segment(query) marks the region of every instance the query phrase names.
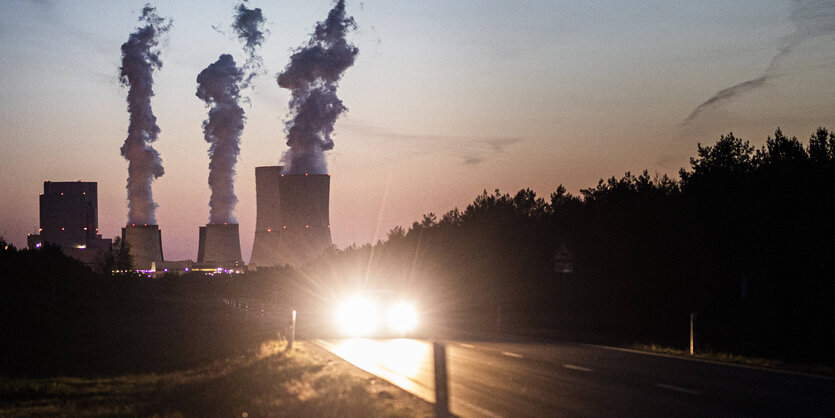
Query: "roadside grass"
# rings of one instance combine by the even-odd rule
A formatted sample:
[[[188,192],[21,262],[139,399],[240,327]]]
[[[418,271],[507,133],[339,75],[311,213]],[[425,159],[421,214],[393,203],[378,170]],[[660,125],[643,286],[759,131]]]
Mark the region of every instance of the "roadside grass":
[[[691,356],[687,350],[655,344],[634,343],[630,348],[637,350],[690,358],[695,358],[713,361],[755,367],[812,374],[827,376],[835,376],[835,368],[824,365],[809,365],[759,357],[747,356],[732,353],[709,350],[702,350],[697,352]]]
[[[432,415],[431,405],[399,389],[359,371],[346,363],[329,358],[317,348],[301,342],[296,343],[292,352],[285,352],[286,342],[279,340],[269,340],[244,355],[212,361],[194,368],[157,374],[153,373],[96,378],[60,377],[33,379],[0,378],[0,416],[63,416],[82,417],[103,416],[216,417],[322,417],[329,416],[352,417],[427,417]]]

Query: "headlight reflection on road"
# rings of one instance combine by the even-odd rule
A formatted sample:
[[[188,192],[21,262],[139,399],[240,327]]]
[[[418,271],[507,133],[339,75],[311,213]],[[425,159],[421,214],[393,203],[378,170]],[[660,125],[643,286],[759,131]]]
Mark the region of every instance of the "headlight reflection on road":
[[[337,354],[359,367],[378,375],[391,382],[408,390],[416,389],[417,385],[414,380],[421,371],[421,365],[432,364],[429,360],[431,348],[426,342],[408,339],[398,339],[379,341],[364,339],[349,339],[339,343],[335,350]],[[426,373],[432,372],[426,369]]]

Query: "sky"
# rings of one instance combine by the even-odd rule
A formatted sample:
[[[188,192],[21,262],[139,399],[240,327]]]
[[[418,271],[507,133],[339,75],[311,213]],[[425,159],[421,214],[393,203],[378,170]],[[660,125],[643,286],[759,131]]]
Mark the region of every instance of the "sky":
[[[462,209],[483,191],[531,189],[546,199],[561,183],[572,193],[595,185],[599,179],[644,171],[675,176],[701,144],[711,144],[730,131],[759,147],[777,127],[805,142],[819,125],[835,129],[835,0],[639,1],[534,1],[348,0],[347,10],[358,26],[347,38],[360,49],[354,65],[345,71],[337,93],[348,110],[334,125],[334,147],[326,157],[331,180],[330,217],[334,243],[340,247],[377,241],[396,225],[408,227],[424,213],[442,214],[456,207]],[[0,236],[22,248],[27,234],[38,230],[38,197],[45,181],[98,181],[99,228],[104,237],[116,237],[127,220],[127,163],[119,151],[128,133],[127,89],[119,84],[120,47],[135,29],[145,1],[2,0],[0,8]],[[208,145],[202,136],[207,104],[195,96],[199,72],[226,52],[242,63],[247,55],[231,29],[237,0],[151,1],[160,15],[174,22],[161,49],[162,67],[154,73],[153,111],[161,131],[155,144],[166,173],[152,184],[166,260],[197,259],[198,227],[209,221]],[[264,70],[243,94],[248,100],[235,177],[236,210],[244,259],[249,260],[255,230],[255,166],[277,165],[287,148],[284,128],[291,93],[277,85],[276,76],[332,7],[330,0],[251,0],[246,5],[263,9],[269,32],[260,50]]]

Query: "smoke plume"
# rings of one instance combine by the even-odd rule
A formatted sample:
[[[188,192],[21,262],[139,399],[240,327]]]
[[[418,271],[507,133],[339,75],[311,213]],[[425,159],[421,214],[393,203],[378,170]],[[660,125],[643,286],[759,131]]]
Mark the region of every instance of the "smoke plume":
[[[153,200],[151,184],[154,179],[163,176],[164,172],[159,154],[150,144],[158,139],[160,129],[152,112],[151,103],[154,70],[162,68],[162,62],[159,57],[160,51],[158,47],[160,37],[167,33],[171,26],[170,20],[159,17],[155,8],[148,4],[143,9],[139,21],[145,23],[134,31],[122,46],[122,64],[120,70],[120,80],[122,85],[128,87],[127,101],[130,118],[127,138],[121,148],[121,154],[129,161],[127,184],[128,204],[129,208],[128,223],[147,224],[156,224],[155,211],[157,205]]]
[[[235,21],[232,26],[238,39],[244,43],[244,49],[248,56],[246,63],[244,65],[247,75],[244,83],[248,85],[251,80],[262,68],[262,60],[256,49],[264,42],[266,32],[265,26],[265,19],[260,8],[251,9],[246,7],[246,0],[236,7]]]
[[[682,126],[686,126],[694,120],[704,111],[718,104],[741,94],[763,87],[771,79],[779,75],[779,70],[785,58],[796,47],[805,41],[816,37],[835,34],[835,0],[793,0],[790,20],[795,24],[795,31],[782,40],[782,44],[764,72],[760,77],[742,82],[719,91],[706,101],[695,108],[687,118],[683,121]]]
[[[353,65],[358,49],[346,40],[346,33],[357,28],[353,17],[345,17],[345,0],[338,0],[324,22],[318,22],[306,46],[299,47],[290,58],[290,62],[277,77],[278,86],[291,90],[290,111],[290,120],[286,121],[287,145],[291,147],[282,158],[285,174],[327,174],[327,166],[323,152],[332,149],[334,145],[331,135],[337,118],[347,109],[336,94],[338,83],[344,71]]]
[[[235,168],[240,150],[240,138],[245,122],[244,111],[239,104],[241,86],[244,82],[244,71],[238,68],[232,56],[224,53],[213,63],[200,72],[197,78],[198,87],[196,95],[210,107],[208,119],[203,122],[204,138],[210,145],[208,153],[210,158],[208,182],[211,190],[209,223],[237,223],[233,213],[238,200],[234,191]]]

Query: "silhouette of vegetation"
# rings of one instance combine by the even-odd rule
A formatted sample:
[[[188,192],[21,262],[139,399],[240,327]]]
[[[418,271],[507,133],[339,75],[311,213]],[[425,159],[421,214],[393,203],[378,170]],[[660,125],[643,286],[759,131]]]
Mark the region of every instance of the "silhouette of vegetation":
[[[318,261],[299,272],[299,281],[326,282],[340,289],[395,288],[421,301],[433,320],[450,330],[511,333],[615,342],[643,341],[682,346],[687,345],[689,313],[698,312],[698,340],[707,348],[806,361],[831,362],[827,347],[819,342],[835,336],[833,301],[835,297],[834,258],[835,134],[820,127],[806,144],[777,130],[760,149],[730,133],[709,146],[698,145],[697,154],[675,179],[646,172],[608,178],[574,196],[559,185],[547,201],[526,188],[514,194],[485,191],[463,210],[455,209],[440,216],[429,212],[407,230],[396,226],[382,243],[349,248]],[[554,256],[565,245],[574,257],[572,274],[555,272]]]
[[[434,337],[518,335],[614,343],[643,343],[679,347],[687,345],[689,313],[698,312],[697,333],[703,349],[803,362],[833,364],[826,341],[835,337],[835,283],[832,279],[835,263],[835,134],[821,127],[805,143],[778,130],[759,149],[732,134],[722,135],[714,145],[698,145],[696,154],[676,178],[645,172],[604,179],[574,195],[560,185],[545,199],[526,188],[513,194],[486,190],[465,208],[424,215],[407,228],[396,226],[382,242],[328,251],[303,268],[276,267],[233,276],[189,274],[151,279],[144,276],[107,274],[131,263],[118,239],[96,273],[49,245],[37,250],[19,250],[0,240],[0,317],[6,329],[1,338],[0,373],[13,375],[100,374],[162,371],[241,352],[284,329],[291,309],[299,310],[299,337],[320,335],[327,327],[335,303],[349,294],[364,289],[395,291],[419,303]],[[557,256],[571,258],[569,270]],[[264,319],[253,323],[248,314]]]

